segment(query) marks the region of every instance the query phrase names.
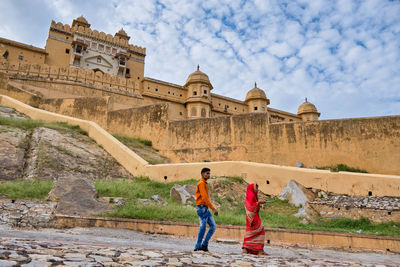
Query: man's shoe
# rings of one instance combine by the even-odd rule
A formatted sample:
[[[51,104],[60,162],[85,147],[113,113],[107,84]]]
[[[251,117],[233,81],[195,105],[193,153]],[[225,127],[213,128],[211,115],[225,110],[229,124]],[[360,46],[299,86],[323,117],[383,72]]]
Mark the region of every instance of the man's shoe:
[[[202,251],[202,248],[195,248],[194,251]]]
[[[206,252],[210,251],[208,249],[208,246],[206,246],[202,245],[200,249],[201,250]]]

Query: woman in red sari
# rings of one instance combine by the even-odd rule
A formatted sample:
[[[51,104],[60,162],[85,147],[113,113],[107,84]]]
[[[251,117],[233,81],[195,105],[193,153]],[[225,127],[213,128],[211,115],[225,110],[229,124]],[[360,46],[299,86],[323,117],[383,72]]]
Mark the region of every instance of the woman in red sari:
[[[265,201],[258,201],[258,184],[250,184],[247,188],[245,204],[246,212],[246,232],[244,237],[243,248],[243,253],[249,253],[259,255],[267,255],[264,251],[265,233],[263,225],[258,212],[260,211],[261,205],[265,203]]]

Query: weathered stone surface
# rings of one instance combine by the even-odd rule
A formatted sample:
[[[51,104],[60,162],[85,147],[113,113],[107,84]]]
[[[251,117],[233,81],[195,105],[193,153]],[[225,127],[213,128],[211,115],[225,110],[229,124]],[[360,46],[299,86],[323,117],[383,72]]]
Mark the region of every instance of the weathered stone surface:
[[[16,128],[8,127],[10,126],[0,125],[0,180],[14,180],[22,178],[24,164],[25,146],[27,135],[26,131]]]
[[[287,199],[290,203],[298,207],[303,206],[304,207],[307,202],[312,201],[315,199],[315,195],[313,194],[311,190],[306,189],[305,187],[293,180],[291,180],[284,188],[279,196],[279,199],[283,200]]]
[[[58,199],[59,201],[55,212],[61,214],[88,215],[100,213],[110,210],[109,205],[105,203],[99,202],[96,198],[97,193],[94,186],[86,180],[82,179],[70,179],[67,178],[63,179],[59,179],[56,183],[53,189],[49,194],[52,199]]]
[[[159,205],[166,206],[168,204],[161,196],[157,195],[153,195],[152,198],[153,201]]]
[[[170,192],[170,196],[174,199],[184,204],[191,202],[195,202],[195,195],[191,194],[182,186],[176,184],[171,188]]]
[[[310,206],[309,203],[306,203],[303,207],[302,206],[294,216],[302,218],[304,218],[304,220],[302,222],[306,224],[311,223],[315,223],[320,217],[319,213],[313,209],[314,208]]]

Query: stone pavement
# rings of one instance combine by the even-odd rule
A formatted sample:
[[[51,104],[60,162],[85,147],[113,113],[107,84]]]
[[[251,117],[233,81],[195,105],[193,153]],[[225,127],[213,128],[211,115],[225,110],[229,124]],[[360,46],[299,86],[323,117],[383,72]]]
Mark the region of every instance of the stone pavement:
[[[241,255],[240,244],[230,245],[211,242],[209,247],[212,252],[192,252],[194,240],[189,239],[147,234],[121,229],[91,228],[59,229],[46,229],[35,231],[29,230],[16,230],[3,225],[0,229],[0,266],[150,266],[400,266],[400,254],[356,253],[317,249],[304,249],[285,247],[266,247],[265,251],[272,256],[261,256]]]

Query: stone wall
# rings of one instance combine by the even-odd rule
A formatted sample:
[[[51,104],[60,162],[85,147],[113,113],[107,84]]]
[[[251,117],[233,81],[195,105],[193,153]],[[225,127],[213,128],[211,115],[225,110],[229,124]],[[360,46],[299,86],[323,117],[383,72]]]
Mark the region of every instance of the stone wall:
[[[0,59],[0,72],[4,72],[12,75],[26,76],[30,78],[39,77],[43,80],[47,80],[51,81],[58,80],[77,82],[91,86],[96,86],[102,88],[110,88],[117,90],[125,91],[138,94],[137,93],[139,89],[139,82],[137,82],[132,79],[128,79],[123,77],[113,76],[99,72],[95,72],[92,70],[87,70],[70,67],[51,66],[44,64],[11,63],[4,59]]]
[[[46,227],[50,227],[52,222],[53,214],[54,210],[56,206],[56,202],[25,201],[18,201],[6,199],[0,199],[0,224],[5,224],[16,227],[27,227],[31,228]]]
[[[169,143],[160,148],[161,152],[168,156],[176,162],[185,161],[191,162],[208,160],[213,161],[240,160],[294,166],[299,160],[307,166],[325,166],[343,163],[353,167],[358,167],[373,173],[392,174],[400,174],[400,120],[400,116],[395,116],[303,122],[268,124],[267,116],[263,114],[243,114],[234,116],[192,120],[172,121],[169,125]]]
[[[160,147],[167,142],[168,137],[169,105],[164,103],[164,104],[149,105],[149,106],[112,111],[108,113],[107,128],[109,132],[132,137],[137,137],[148,140],[151,140],[156,147]]]
[[[108,112],[110,104],[110,97],[106,96],[107,97],[84,97],[74,98],[52,99],[42,99],[38,107],[45,110],[82,119],[94,121],[102,127],[105,128],[107,127],[107,120]]]

